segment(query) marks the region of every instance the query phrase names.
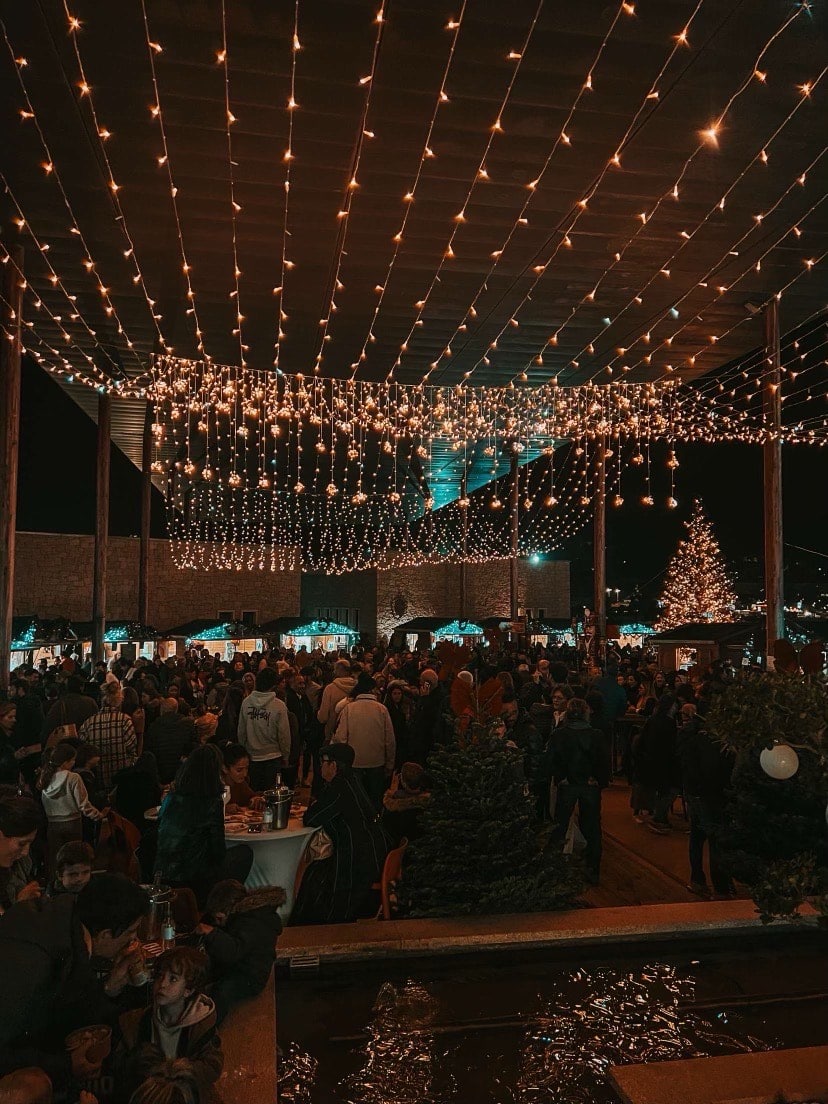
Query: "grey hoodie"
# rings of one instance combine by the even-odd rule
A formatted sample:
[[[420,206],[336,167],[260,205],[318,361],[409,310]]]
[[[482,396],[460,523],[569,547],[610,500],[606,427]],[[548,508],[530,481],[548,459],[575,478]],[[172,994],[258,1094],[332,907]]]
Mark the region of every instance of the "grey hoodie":
[[[253,691],[243,702],[239,713],[238,732],[238,742],[246,748],[253,762],[267,761],[281,758],[286,765],[289,761],[291,746],[290,724],[286,704],[272,691]]]

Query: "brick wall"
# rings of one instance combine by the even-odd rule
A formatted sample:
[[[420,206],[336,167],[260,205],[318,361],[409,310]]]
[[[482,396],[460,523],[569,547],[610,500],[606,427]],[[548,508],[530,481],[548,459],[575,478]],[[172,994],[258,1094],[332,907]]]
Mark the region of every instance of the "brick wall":
[[[216,616],[219,610],[232,610],[237,617],[245,610],[255,610],[260,623],[281,616],[294,616],[300,613],[300,575],[298,571],[216,571],[178,570],[173,562],[167,540],[151,540],[150,547],[149,622],[159,629],[166,629],[195,618]],[[17,538],[14,614],[35,613],[44,618],[65,617],[80,621],[91,620],[94,539],[90,536],[18,532]],[[137,590],[139,546],[138,538],[110,537],[107,577],[107,619],[134,619],[137,615]]]
[[[232,610],[237,617],[245,610],[255,610],[259,621],[305,613],[315,616],[318,608],[359,610],[359,629],[369,635],[389,635],[398,624],[419,616],[460,618],[460,566],[455,564],[424,565],[330,576],[302,575],[297,571],[203,571],[175,568],[166,540],[152,540],[150,546],[150,624],[162,630],[198,617],[216,617],[219,610]],[[18,533],[14,614],[37,614],[43,618],[64,617],[79,621],[91,620],[93,551],[92,536],[30,533]],[[545,617],[570,617],[569,563],[545,560],[535,566],[522,559],[518,563],[519,608],[544,611]],[[137,538],[110,537],[107,582],[107,619],[134,619],[137,614],[137,584],[139,545]],[[466,566],[467,619],[509,615],[509,562],[504,559]],[[401,596],[408,605],[403,615],[393,614],[392,602]]]
[[[389,636],[397,625],[417,617],[460,618],[460,567],[456,563],[399,568],[377,572],[377,634]],[[521,559],[518,563],[518,596],[520,609],[543,610],[546,617],[570,617],[569,562],[544,560],[535,566]],[[497,616],[508,617],[510,610],[510,585],[509,562],[506,558],[466,566],[466,608],[463,615],[471,620]],[[392,607],[395,598],[403,598],[408,606],[403,615],[394,614]]]

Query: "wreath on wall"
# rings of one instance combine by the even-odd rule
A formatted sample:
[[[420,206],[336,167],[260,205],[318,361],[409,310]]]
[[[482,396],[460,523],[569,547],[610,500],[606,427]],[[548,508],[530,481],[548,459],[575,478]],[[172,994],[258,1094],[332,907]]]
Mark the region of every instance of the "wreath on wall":
[[[403,594],[399,593],[391,600],[390,606],[392,614],[396,617],[403,617],[408,610],[408,600]]]

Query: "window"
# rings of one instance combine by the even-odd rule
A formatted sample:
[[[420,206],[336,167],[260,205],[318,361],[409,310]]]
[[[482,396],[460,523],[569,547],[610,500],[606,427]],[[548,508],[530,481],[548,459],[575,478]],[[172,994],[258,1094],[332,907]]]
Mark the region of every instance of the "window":
[[[537,615],[537,619],[541,622],[545,620],[545,610],[539,607]]]
[[[352,618],[350,626],[352,628],[355,630],[359,630],[359,609],[355,608],[352,612]]]
[[[253,610],[242,611],[241,619],[243,624],[250,626],[255,625],[257,620],[257,611]]]
[[[525,610],[525,614],[527,621],[531,622],[532,620],[532,611],[530,607]]]
[[[234,610],[219,610],[217,615],[219,622],[232,622],[234,619]]]

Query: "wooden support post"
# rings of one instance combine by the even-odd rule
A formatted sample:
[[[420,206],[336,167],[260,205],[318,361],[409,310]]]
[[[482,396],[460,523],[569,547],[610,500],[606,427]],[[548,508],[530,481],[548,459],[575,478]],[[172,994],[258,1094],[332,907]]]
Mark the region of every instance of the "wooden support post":
[[[94,662],[105,658],[104,638],[106,619],[106,579],[108,551],[110,488],[111,420],[111,397],[108,393],[100,394],[98,408],[97,465],[96,516],[93,575],[92,658]]]
[[[511,456],[511,493],[510,530],[510,617],[513,622],[518,619],[518,558],[519,536],[519,471],[517,454],[513,452]]]
[[[467,568],[466,559],[468,543],[469,508],[465,506],[462,510],[462,558],[460,566],[459,593],[460,620],[467,620]],[[461,480],[460,491],[461,500],[465,500],[467,496],[467,475],[465,471]]]
[[[607,613],[606,571],[606,445],[603,440],[598,447],[596,462],[596,481],[593,542],[594,548],[594,595],[593,599],[595,623],[594,646],[594,658],[597,663],[602,663],[605,656]]]
[[[779,302],[774,296],[765,307],[763,316],[766,356],[763,391],[764,421],[768,436],[763,448],[764,476],[764,565],[766,608],[766,652],[768,669],[773,669],[773,641],[785,637],[783,582],[782,460],[781,425],[781,367]]]
[[[9,258],[2,270],[2,331],[0,335],[0,691],[8,690],[10,678],[15,566],[15,552],[20,410],[21,362],[21,319],[23,284],[23,249],[17,245],[8,248]]]
[[[137,619],[142,624],[149,624],[149,559],[150,551],[152,472],[153,436],[152,432],[153,418],[153,405],[149,401],[146,406],[142,445],[140,545],[139,553],[138,604]]]

